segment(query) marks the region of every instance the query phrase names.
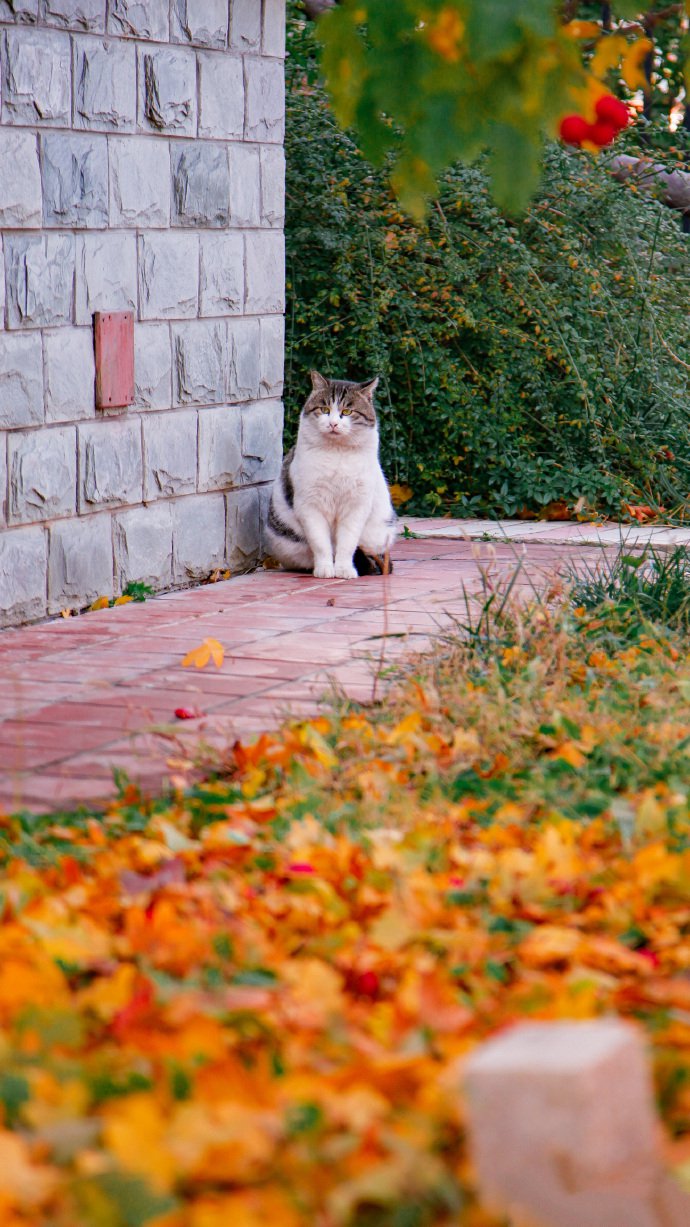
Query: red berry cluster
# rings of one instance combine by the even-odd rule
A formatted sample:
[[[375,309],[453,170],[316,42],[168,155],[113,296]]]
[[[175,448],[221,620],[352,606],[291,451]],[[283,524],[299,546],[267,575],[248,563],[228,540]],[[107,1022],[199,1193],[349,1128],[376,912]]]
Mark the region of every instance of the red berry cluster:
[[[615,95],[607,94],[598,99],[595,106],[596,122],[590,123],[582,116],[574,114],[567,116],[561,121],[559,132],[562,140],[566,143],[579,146],[585,141],[601,147],[608,145],[613,141],[620,131],[628,125],[629,115],[626,106]]]

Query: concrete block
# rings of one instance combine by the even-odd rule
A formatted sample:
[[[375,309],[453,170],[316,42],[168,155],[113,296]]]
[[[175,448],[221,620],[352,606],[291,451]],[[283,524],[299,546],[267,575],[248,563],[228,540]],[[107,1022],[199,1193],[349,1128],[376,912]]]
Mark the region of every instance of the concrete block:
[[[215,322],[202,320],[172,325],[173,363],[173,396],[175,405],[194,404],[222,404],[226,399],[228,380],[227,334],[224,322]]]
[[[281,146],[273,145],[261,146],[261,220],[263,225],[282,228],[285,216],[285,155]]]
[[[110,225],[149,228],[168,227],[170,219],[170,173],[169,152],[165,141],[152,141],[148,136],[128,137],[112,137],[108,141],[110,164]]]
[[[93,332],[90,327],[80,328],[62,328],[55,331],[47,331],[43,333],[45,401],[46,420],[50,422],[73,421],[95,417],[95,381]]]
[[[225,406],[217,408],[207,408],[199,412],[199,490],[226,489],[240,484],[242,463],[241,430],[242,426],[240,411],[232,407]]]
[[[98,506],[113,506],[121,504],[141,502],[143,496],[141,430],[139,421],[113,418],[79,425],[79,468],[81,481],[80,512]]]
[[[249,233],[246,236],[246,287],[245,312],[253,314],[265,314],[283,312],[285,303],[285,253],[284,236],[281,232],[268,230]]]
[[[41,617],[46,611],[47,544],[45,530],[41,527],[33,526],[11,530],[0,534],[0,628]]]
[[[137,265],[136,234],[129,232],[111,232],[77,236],[77,263],[76,324],[90,324],[95,311],[137,310]]]
[[[83,37],[73,39],[75,98],[74,126],[78,128],[125,131],[133,131],[136,123],[137,89],[136,74],[136,50],[133,45],[115,40],[104,41]]]
[[[7,459],[7,448],[6,444],[7,432],[2,432],[0,435],[0,527],[5,527],[7,523],[7,502],[8,482]]]
[[[105,32],[106,0],[45,0],[43,19],[47,24],[69,29],[100,33]]]
[[[24,334],[0,333],[0,427],[13,428],[41,424],[44,419],[42,345],[40,333],[33,332]]]
[[[242,313],[244,297],[244,240],[242,234],[224,231],[219,233],[206,233],[201,235],[200,282],[200,311],[203,316],[218,316]]]
[[[108,165],[107,140],[106,135],[46,133],[41,136],[43,180],[44,223],[49,226],[102,229],[108,225]]]
[[[230,46],[241,51],[255,51],[260,48],[261,40],[261,4],[254,0],[231,0],[230,7]]]
[[[260,369],[260,326],[258,320],[242,318],[227,320],[228,345],[228,374],[227,399],[233,402],[255,399],[259,393]]]
[[[151,414],[143,422],[144,444],[144,498],[146,502],[165,497],[193,492],[196,488],[197,470],[197,414],[195,410],[175,410],[168,413]]]
[[[281,397],[283,389],[284,369],[284,345],[285,323],[283,316],[262,317],[260,324],[261,334],[260,374],[260,396]]]
[[[169,37],[169,0],[111,0],[108,21],[108,31],[113,34],[135,38],[150,39],[157,42],[167,42]]]
[[[151,233],[141,236],[139,248],[139,273],[140,313],[142,319],[191,318],[197,316],[199,276],[199,235],[167,231],[159,233]]]
[[[171,342],[168,324],[135,324],[134,346],[135,370],[135,406],[142,409],[165,409],[170,407],[172,402],[171,373]]]
[[[227,150],[226,146],[199,142],[174,145],[172,152],[172,220],[174,225],[224,227],[229,223],[229,205],[230,185]]]
[[[199,581],[205,578],[215,570],[224,567],[226,527],[225,518],[225,497],[221,494],[207,494],[179,500],[172,504],[173,527],[173,574],[176,582]]]
[[[245,96],[246,100],[245,139],[260,142],[282,143],[284,135],[285,105],[284,90],[284,71],[282,63],[274,60],[246,58],[245,63]]]
[[[279,476],[282,460],[283,406],[281,402],[276,400],[264,400],[250,405],[242,406],[240,410],[242,423],[242,465],[241,478],[242,484],[273,481]]]
[[[75,238],[71,235],[45,234],[41,236],[9,235],[5,236],[5,270],[7,294],[8,324],[10,328],[31,327],[72,322],[75,266]]]
[[[255,488],[232,491],[226,495],[226,555],[228,567],[235,573],[250,570],[259,562],[261,548],[261,518],[262,510],[259,490]]]
[[[12,174],[0,174],[0,227],[40,227],[42,215],[42,199],[37,137],[31,132],[0,129],[0,165],[4,167],[12,166]]]
[[[162,502],[143,508],[137,508],[117,515],[114,519],[114,537],[117,584],[120,591],[129,582],[143,582],[156,589],[167,587],[172,583],[172,512],[170,503]]]
[[[242,58],[205,52],[198,53],[199,80],[199,136],[222,139],[242,139],[244,124],[244,76]]]
[[[180,47],[153,48],[139,47],[139,123],[145,128],[151,131],[191,136],[196,134],[197,120],[197,83],[196,58],[193,50]]]
[[[22,24],[34,24],[38,18],[38,0],[0,0],[0,21],[14,22]]]
[[[173,42],[190,43],[202,46],[224,49],[227,45],[228,27],[228,9],[227,0],[173,0],[171,8],[171,17],[172,23],[171,34]]]
[[[285,0],[263,0],[263,28],[262,49],[264,55],[281,58],[285,57],[286,19],[286,7]]]
[[[230,220],[234,227],[259,226],[261,214],[261,178],[259,149],[248,145],[234,144],[228,148],[230,172]]]
[[[47,430],[11,433],[8,440],[9,498],[8,519],[13,523],[44,521],[55,517],[74,514],[76,510],[76,432],[73,426],[61,426]]]
[[[71,118],[71,61],[69,35],[43,30],[9,29],[4,34],[2,86],[4,123],[69,125]]]
[[[114,595],[111,515],[97,514],[56,523],[50,526],[48,561],[48,612],[56,613],[65,608],[83,607],[104,596],[110,598]]]

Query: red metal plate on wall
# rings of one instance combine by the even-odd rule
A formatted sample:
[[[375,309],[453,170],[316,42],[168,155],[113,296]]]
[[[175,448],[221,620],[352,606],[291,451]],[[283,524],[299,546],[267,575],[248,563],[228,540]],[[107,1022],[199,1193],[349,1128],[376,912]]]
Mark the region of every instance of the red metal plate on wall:
[[[96,408],[103,409],[128,406],[134,401],[134,317],[131,311],[97,312],[94,316],[96,387]]]

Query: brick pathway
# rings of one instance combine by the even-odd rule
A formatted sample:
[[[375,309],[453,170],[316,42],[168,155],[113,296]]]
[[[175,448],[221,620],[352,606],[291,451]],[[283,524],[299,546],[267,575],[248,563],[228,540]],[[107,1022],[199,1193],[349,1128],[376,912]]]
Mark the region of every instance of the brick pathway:
[[[617,543],[620,530],[580,525],[476,521],[407,520],[418,538],[397,541],[394,576],[343,582],[263,570],[220,583],[89,614],[0,632],[0,810],[43,810],[106,798],[113,794],[113,768],[152,788],[165,782],[199,753],[199,743],[214,748],[274,725],[287,710],[299,715],[316,712],[320,697],[334,685],[355,700],[371,699],[377,670],[405,653],[423,648],[430,634],[464,612],[462,589],[478,590],[481,566],[489,565],[494,576],[511,574],[518,557],[524,558],[523,585],[541,582],[564,564],[594,562],[604,546]],[[209,636],[219,640],[227,652],[222,668],[183,669],[182,656]],[[198,708],[204,715],[195,721],[175,721],[173,712],[179,706]],[[649,538],[650,529],[635,530],[637,541]],[[650,530],[677,534],[686,530]]]

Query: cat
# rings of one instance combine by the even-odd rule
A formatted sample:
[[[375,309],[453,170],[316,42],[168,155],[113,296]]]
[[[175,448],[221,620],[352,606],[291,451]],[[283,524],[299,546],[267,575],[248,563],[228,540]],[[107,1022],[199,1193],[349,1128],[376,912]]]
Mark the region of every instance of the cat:
[[[387,573],[390,569],[388,554],[397,534],[397,519],[378,458],[379,438],[373,396],[379,379],[361,383],[329,379],[312,370],[311,377],[312,389],[302,409],[296,444],[285,456],[280,477],[273,486],[266,531],[267,552],[287,569],[312,571],[316,578],[355,578],[360,574]]]

